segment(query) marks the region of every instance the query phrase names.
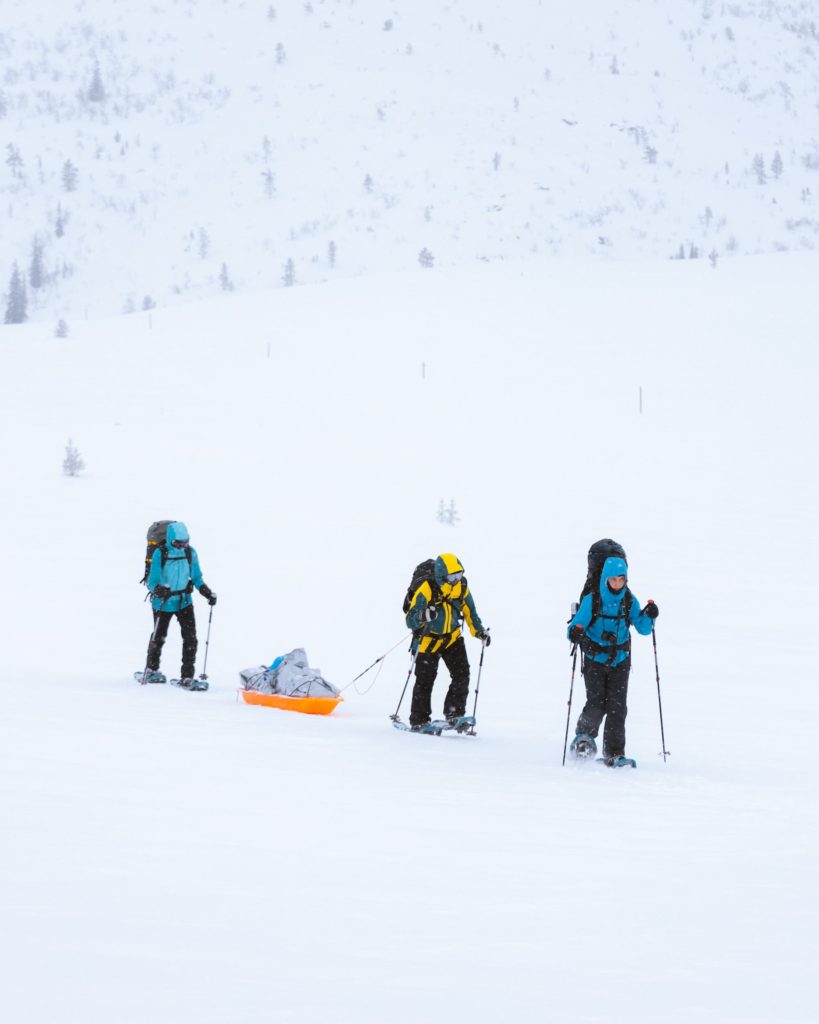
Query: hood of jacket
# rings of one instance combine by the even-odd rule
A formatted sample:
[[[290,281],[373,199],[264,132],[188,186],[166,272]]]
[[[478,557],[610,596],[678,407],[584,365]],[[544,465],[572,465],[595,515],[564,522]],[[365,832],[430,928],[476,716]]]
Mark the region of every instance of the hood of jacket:
[[[450,596],[460,583],[453,584],[447,583],[447,576],[453,573],[464,573],[464,568],[459,559],[453,553],[445,553],[440,555],[436,558],[434,570],[435,581],[440,588],[443,595],[446,597]]]
[[[619,557],[608,557],[604,563],[601,573],[599,588],[601,597],[604,603],[614,601],[619,604],[624,597],[628,584],[628,568],[625,560]],[[612,577],[621,575],[626,576],[626,584],[619,593],[614,592],[607,587],[608,580]]]
[[[169,524],[167,528],[166,541],[166,546],[169,558],[180,554],[184,554],[184,548],[175,548],[173,541],[183,541],[187,546],[190,541],[188,530],[184,523],[176,521]]]

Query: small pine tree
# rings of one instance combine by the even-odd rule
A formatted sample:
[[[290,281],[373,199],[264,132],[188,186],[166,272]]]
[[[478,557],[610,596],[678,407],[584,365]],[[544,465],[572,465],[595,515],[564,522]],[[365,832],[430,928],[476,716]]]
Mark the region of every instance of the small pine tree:
[[[286,60],[286,52],[284,47],[282,43],[277,43],[275,50],[275,55],[276,65],[282,65]]]
[[[27,296],[24,278],[20,271],[17,263],[15,261],[10,279],[5,316],[5,324],[17,324],[24,323],[27,318]]]
[[[441,498],[439,504],[436,516],[438,522],[448,525],[454,525],[460,518],[455,505],[454,499],[451,499],[448,505],[445,505],[443,498]]]
[[[498,172],[501,162],[501,155],[499,152],[495,152],[493,156],[493,169]]]
[[[419,263],[422,268],[432,268],[434,264],[434,257],[430,251],[425,247],[419,252],[418,259]]]
[[[267,8],[267,16],[269,20],[276,20],[276,10],[272,5]]]
[[[775,153],[771,163],[771,172],[775,178],[779,178],[783,172],[783,162],[778,149]]]
[[[337,249],[335,241],[330,241],[328,247],[328,262],[331,269],[335,269],[337,254]]]
[[[76,447],[73,445],[73,441],[69,439],[65,449],[65,457],[63,463],[63,474],[73,477],[77,475],[84,470],[85,466],[84,461]]]
[[[32,288],[36,290],[42,287],[45,283],[45,270],[43,260],[43,244],[39,237],[35,235],[32,245],[32,255],[29,270],[29,282]]]
[[[156,308],[156,304],[150,295],[145,295],[143,299],[141,307],[143,311],[148,311],[152,310]]]
[[[6,163],[9,167],[14,178],[18,178],[22,177],[23,161],[19,149],[14,145],[10,143],[7,146],[7,152]]]
[[[76,167],[70,160],[66,160],[62,168],[61,177],[63,187],[65,191],[72,192],[77,189],[78,181],[78,172]]]
[[[293,259],[289,258],[285,265],[282,280],[285,287],[292,287],[295,283],[295,267]]]
[[[265,169],[262,173],[264,184],[264,190],[265,194],[268,198],[272,198],[275,194],[276,189],[275,186],[275,174],[269,169]]]
[[[55,217],[55,235],[59,238],[63,237],[65,233],[65,227],[67,220],[67,216],[59,203],[58,205]]]
[[[762,185],[766,183],[767,179],[763,154],[759,153],[754,155],[752,167],[757,178],[758,184]]]
[[[55,337],[62,338],[67,338],[69,335],[69,328],[67,322],[63,319],[59,319],[55,328]]]
[[[221,290],[225,292],[232,292],[234,289],[234,285],[230,277],[226,263],[223,263],[220,272],[219,279]]]
[[[374,185],[372,177],[368,173],[363,180],[363,186],[365,191],[370,195],[373,191]]]
[[[106,95],[105,89],[102,80],[99,62],[96,60],[90,85],[87,94],[87,99],[91,102],[99,103],[104,102]]]
[[[198,245],[197,245],[199,257],[202,259],[207,259],[210,247],[210,238],[206,229],[200,228],[198,231]]]

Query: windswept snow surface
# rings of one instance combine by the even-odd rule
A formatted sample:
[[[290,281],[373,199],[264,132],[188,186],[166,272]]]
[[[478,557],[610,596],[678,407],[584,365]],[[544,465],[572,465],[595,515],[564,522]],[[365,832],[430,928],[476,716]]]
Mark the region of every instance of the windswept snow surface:
[[[0,332],[1,617],[4,641],[0,671],[2,1018],[10,1022],[496,1022],[815,1022],[817,800],[815,767],[817,574],[817,257],[788,255],[720,263],[534,265],[410,274],[265,293],[79,325],[62,341],[38,323]],[[402,735],[389,726],[410,662],[402,645],[324,720],[237,703],[238,670],[302,645],[326,677],[341,687],[403,636],[400,603],[413,565],[442,549],[459,554],[494,642],[485,655],[475,739]],[[669,761],[663,763],[651,639],[635,636],[627,744],[638,771],[560,765],[571,671],[564,625],[583,578],[588,544],[612,535],[628,548],[633,592],[660,605],[657,638]],[[146,525],[166,516],[184,519],[219,602],[213,612],[207,694],[133,684],[150,630],[140,579]],[[88,465],[77,479],[60,475],[63,447],[70,436]],[[162,667],[176,675],[181,645],[174,623]],[[435,522],[441,498],[461,513],[455,527]],[[208,608],[197,596],[201,641]],[[572,725],[583,701],[577,676]],[[480,645],[469,640],[474,680]]]

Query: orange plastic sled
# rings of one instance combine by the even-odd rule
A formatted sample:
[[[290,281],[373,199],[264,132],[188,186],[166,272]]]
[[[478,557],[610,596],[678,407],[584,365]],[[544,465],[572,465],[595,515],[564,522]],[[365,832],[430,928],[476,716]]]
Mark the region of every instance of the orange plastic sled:
[[[240,693],[246,703],[316,715],[329,715],[343,699],[342,697],[299,697],[264,693],[254,690],[248,690],[242,689]]]

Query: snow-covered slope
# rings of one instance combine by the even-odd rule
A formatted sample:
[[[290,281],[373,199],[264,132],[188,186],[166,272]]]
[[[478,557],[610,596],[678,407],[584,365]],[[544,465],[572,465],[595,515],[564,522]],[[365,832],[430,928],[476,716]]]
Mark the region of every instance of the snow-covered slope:
[[[817,237],[817,33],[815,3],[693,0],[616,4],[595,0],[569,5],[471,0],[385,4],[364,0],[312,0],[308,3],[224,3],[219,0],[184,0],[145,8],[128,0],[83,0],[74,4],[5,0],[0,38],[0,147],[0,288],[6,289],[15,261],[29,278],[29,318],[51,321],[170,304],[232,288],[244,290],[417,267],[424,249],[436,268],[532,256],[701,257],[814,248]]]
[[[542,1020],[804,1024],[814,1018],[816,778],[811,739],[816,707],[813,638],[817,613],[815,255],[791,255],[720,262],[512,265],[391,276],[266,293],[82,324],[64,341],[42,323],[4,329],[0,341],[0,445],[3,651],[0,663],[0,889],[4,1018],[18,1022],[374,1022]],[[409,665],[402,645],[326,720],[237,704],[238,670],[302,644],[327,677],[342,686],[403,636],[400,602],[413,565],[440,549],[459,553],[493,642],[483,666],[477,739],[412,737],[389,727]],[[661,760],[655,667],[648,639],[635,638],[628,733],[637,772],[560,766],[571,668],[563,625],[582,580],[588,543],[609,534],[627,546],[634,594],[660,604],[657,638],[669,763]],[[145,527],[156,517],[184,518],[219,601],[213,613],[207,694],[135,686],[150,626],[139,580]],[[68,436],[88,465],[77,479],[59,473]],[[173,626],[163,665],[175,673],[180,642]],[[435,522],[441,499],[461,514],[455,527]],[[207,608],[197,597],[201,635]]]

